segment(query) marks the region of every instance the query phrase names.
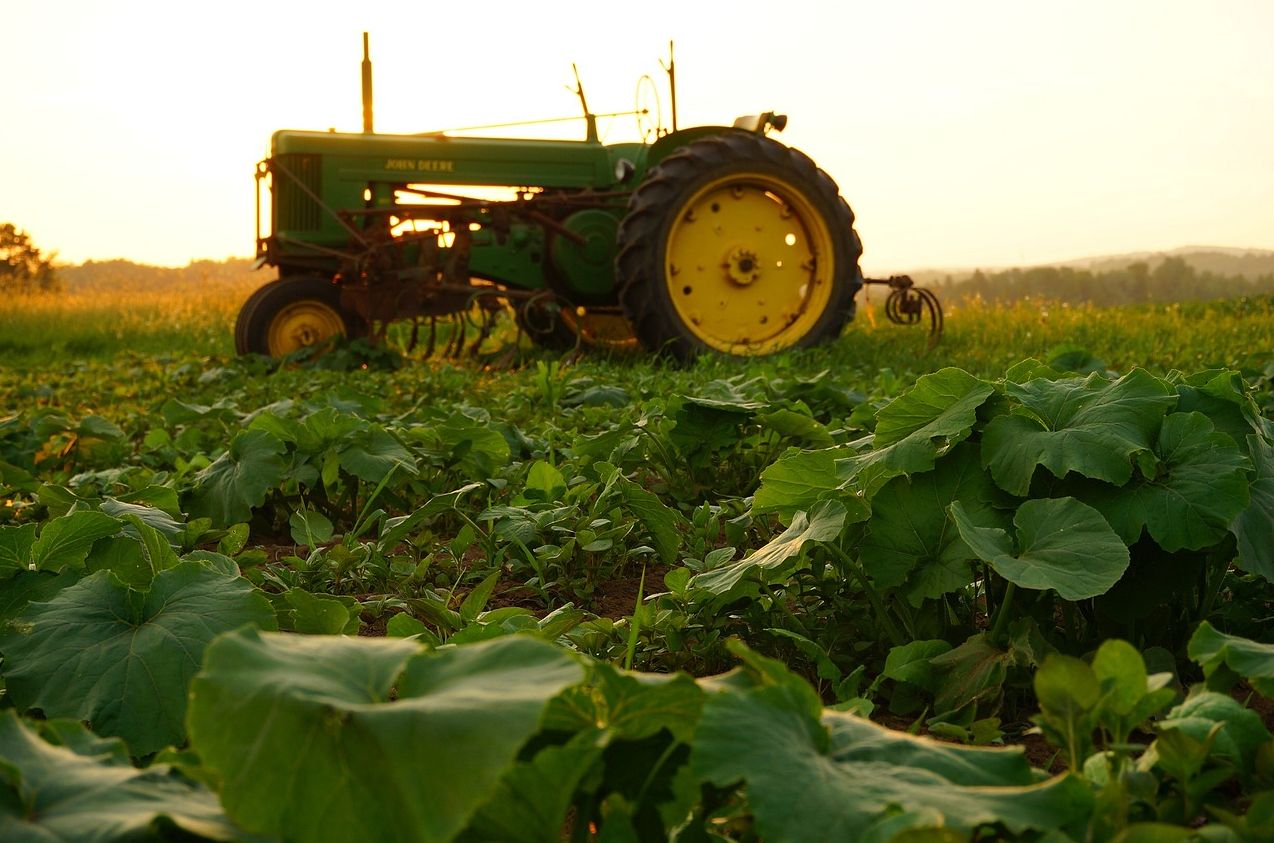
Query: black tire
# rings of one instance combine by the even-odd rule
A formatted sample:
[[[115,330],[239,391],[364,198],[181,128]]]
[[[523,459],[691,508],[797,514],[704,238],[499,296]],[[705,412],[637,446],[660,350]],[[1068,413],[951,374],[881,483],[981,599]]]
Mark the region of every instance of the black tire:
[[[296,276],[269,282],[252,293],[240,310],[235,323],[235,349],[239,355],[254,353],[266,356],[284,356],[272,354],[270,342],[271,329],[277,319],[291,306],[312,303],[332,311],[339,320],[342,336],[349,338],[365,336],[368,332],[368,325],[358,314],[350,312],[341,305],[339,287],[330,280],[319,276]],[[318,338],[321,342],[329,338],[329,334]]]
[[[616,274],[620,304],[644,347],[685,360],[709,350],[733,354],[763,354],[788,348],[805,347],[836,338],[853,315],[854,297],[863,284],[859,264],[862,243],[853,228],[854,216],[834,181],[803,153],[761,135],[732,130],[687,144],[651,168],[630,198],[627,213],[618,230]],[[798,304],[798,314],[781,327],[762,327],[755,330],[794,333],[780,340],[731,339],[729,347],[709,345],[678,311],[666,263],[670,233],[696,219],[689,211],[705,189],[734,189],[732,177],[737,175],[740,186],[752,175],[759,181],[749,189],[762,192],[765,184],[779,184],[801,199],[807,213],[825,224],[834,266],[827,278],[831,292],[820,291],[821,304],[811,305],[807,316]],[[824,283],[815,260],[809,263],[810,278],[816,286]],[[743,252],[745,272],[751,267],[750,252]],[[809,281],[797,293],[804,298],[812,287]],[[764,274],[760,272],[738,284],[750,284]],[[762,325],[769,317],[757,310]],[[790,205],[779,204],[790,216]],[[782,260],[768,266],[783,267]]]

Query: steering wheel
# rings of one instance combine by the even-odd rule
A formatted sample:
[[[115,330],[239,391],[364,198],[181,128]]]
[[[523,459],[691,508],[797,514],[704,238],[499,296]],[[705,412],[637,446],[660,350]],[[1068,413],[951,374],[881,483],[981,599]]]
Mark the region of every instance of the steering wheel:
[[[637,127],[643,143],[650,143],[668,133],[664,127],[660,100],[657,88],[649,75],[644,75],[638,80],[635,97],[635,107]]]

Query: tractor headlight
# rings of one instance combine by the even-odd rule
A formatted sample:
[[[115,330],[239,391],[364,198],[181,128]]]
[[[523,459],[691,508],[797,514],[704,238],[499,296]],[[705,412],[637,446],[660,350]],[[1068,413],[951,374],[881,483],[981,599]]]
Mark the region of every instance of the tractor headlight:
[[[625,158],[620,158],[615,165],[614,174],[616,181],[622,184],[628,182],[634,175],[636,168],[633,162]]]

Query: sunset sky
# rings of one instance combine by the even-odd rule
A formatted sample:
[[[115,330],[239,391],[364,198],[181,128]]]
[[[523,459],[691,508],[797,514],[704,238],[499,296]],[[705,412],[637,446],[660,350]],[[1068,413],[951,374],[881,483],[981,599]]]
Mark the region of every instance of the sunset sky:
[[[871,2],[485,2],[429,3],[221,2],[210,4],[5,0],[0,68],[7,88],[0,142],[0,221],[12,221],[66,261],[120,257],[164,265],[253,252],[253,168],[277,128],[359,130],[361,31],[371,31],[378,131],[414,132],[480,123],[576,114],[569,64],[577,62],[595,111],[630,110],[637,77],[650,73],[665,91],[657,60],[676,39],[680,124],[728,124],[738,115],[772,109],[791,116],[781,140],[805,151],[835,178],[859,219],[868,273],[914,268],[1018,265],[1196,244],[1274,249],[1274,3],[1269,0],[1082,0],[1066,3],[987,0]],[[634,120],[625,116],[601,127],[609,141],[634,139]],[[582,123],[556,130],[582,136]]]

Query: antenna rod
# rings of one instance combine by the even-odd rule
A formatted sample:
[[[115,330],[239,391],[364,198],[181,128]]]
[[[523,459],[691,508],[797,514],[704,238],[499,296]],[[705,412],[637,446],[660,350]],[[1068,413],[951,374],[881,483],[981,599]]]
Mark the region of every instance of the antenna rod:
[[[363,46],[364,54],[361,66],[362,103],[363,133],[373,133],[373,111],[372,66],[369,51],[369,33],[363,32]]]
[[[674,50],[674,42],[670,39],[669,46],[669,62],[664,68],[668,76],[671,96],[671,109],[672,131],[676,132],[678,127],[677,118],[677,103]]]

